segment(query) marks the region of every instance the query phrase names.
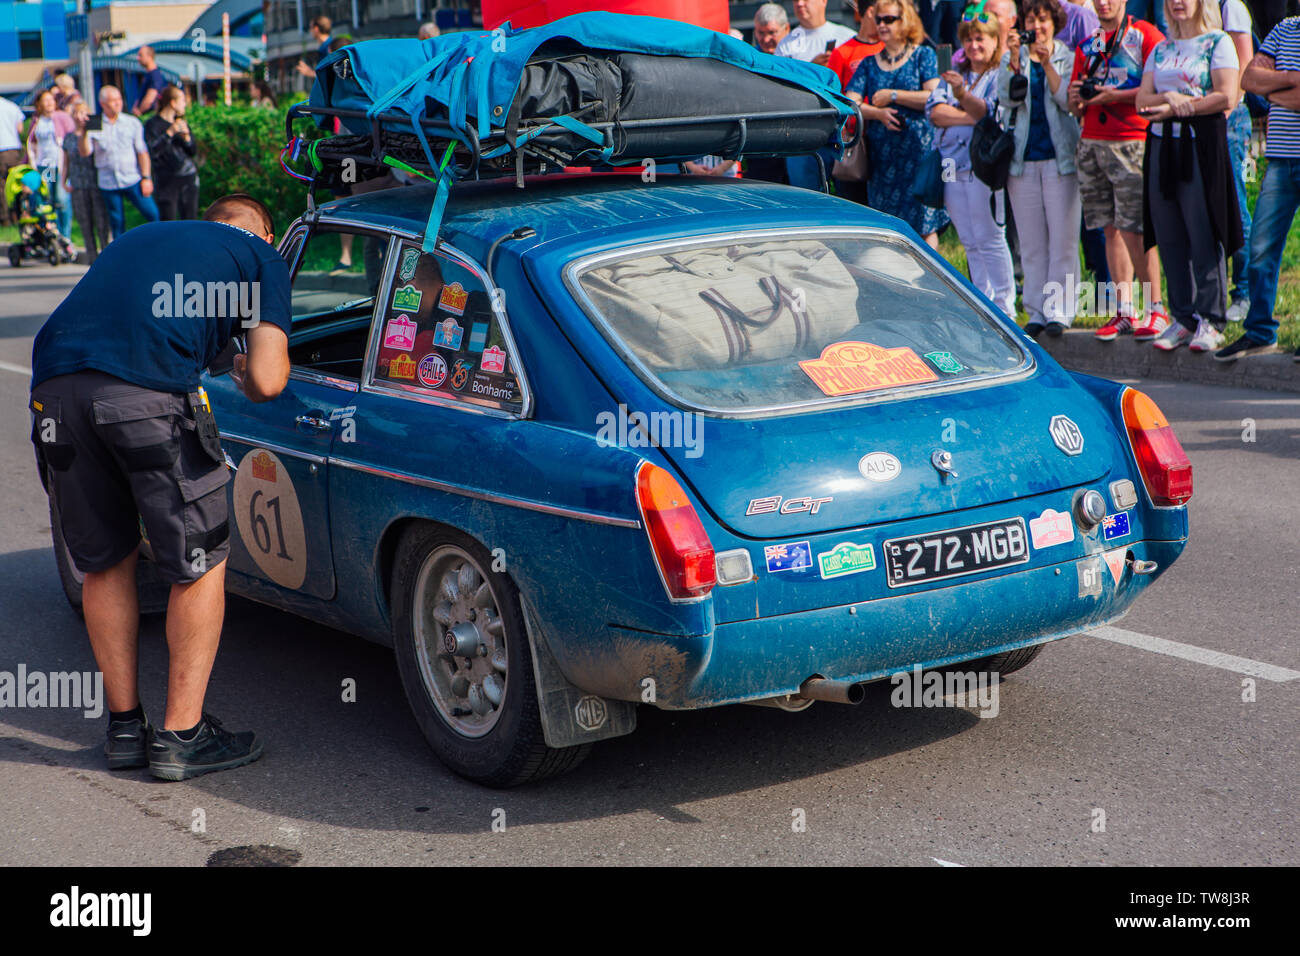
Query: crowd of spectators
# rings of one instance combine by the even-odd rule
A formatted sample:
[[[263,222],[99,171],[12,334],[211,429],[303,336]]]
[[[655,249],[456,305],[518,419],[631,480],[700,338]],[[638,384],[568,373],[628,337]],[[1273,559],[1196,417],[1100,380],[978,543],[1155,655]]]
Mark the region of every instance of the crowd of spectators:
[[[1280,10],[1257,8],[1260,24],[1241,0],[942,0],[863,0],[855,12],[857,32],[827,21],[825,0],[793,0],[793,19],[781,3],[764,3],[755,14],[753,43],[762,51],[826,66],[859,107],[867,153],[866,176],[835,178],[835,192],[904,220],[933,247],[950,223],[964,249],[971,281],[998,307],[1015,316],[1017,292],[1030,335],[1059,336],[1072,325],[1079,306],[1094,307],[1106,321],[1093,334],[1105,342],[1127,335],[1166,351],[1185,345],[1223,361],[1277,350],[1273,310],[1283,247],[1300,199],[1300,17],[1278,21]],[[973,170],[969,151],[976,124],[991,116],[1015,141],[1004,189],[991,189]],[[845,172],[830,152],[774,163],[749,162],[746,175],[820,189],[824,172]],[[1256,135],[1246,94],[1255,94],[1255,114],[1266,115],[1266,171],[1252,221],[1245,188]],[[936,151],[942,168],[942,204],[918,183],[925,157]],[[1229,321],[1244,321],[1244,335],[1225,348],[1224,331]]]

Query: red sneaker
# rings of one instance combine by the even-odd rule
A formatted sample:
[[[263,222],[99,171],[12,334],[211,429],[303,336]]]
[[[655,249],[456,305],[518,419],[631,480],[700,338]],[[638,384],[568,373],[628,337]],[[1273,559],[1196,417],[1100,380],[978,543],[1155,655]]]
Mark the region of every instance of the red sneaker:
[[[1143,341],[1150,342],[1162,333],[1170,324],[1167,314],[1153,309],[1149,312],[1145,321],[1134,326],[1133,333],[1135,341]]]
[[[1121,313],[1105,325],[1095,331],[1095,338],[1102,341],[1112,341],[1120,335],[1133,333],[1133,322],[1132,317]]]

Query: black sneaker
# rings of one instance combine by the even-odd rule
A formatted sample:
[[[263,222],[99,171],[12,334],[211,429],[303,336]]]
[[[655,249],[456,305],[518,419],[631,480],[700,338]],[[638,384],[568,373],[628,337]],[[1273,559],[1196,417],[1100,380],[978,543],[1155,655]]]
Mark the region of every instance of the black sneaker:
[[[1279,351],[1276,343],[1264,343],[1243,334],[1242,336],[1230,344],[1216,351],[1213,357],[1217,362],[1232,362],[1242,357],[1261,354],[1266,354]]]
[[[1048,336],[1052,338],[1060,338],[1066,329],[1066,326],[1062,323],[1055,321],[1050,321],[1045,327],[1045,331]]]
[[[1045,327],[1042,323],[1034,322],[1030,322],[1024,326],[1024,332],[1032,338],[1036,339],[1040,333],[1042,333]]]
[[[110,721],[105,747],[105,753],[109,770],[139,768],[149,765],[149,758],[146,748],[148,738],[153,729],[149,724],[147,715],[143,718],[133,718],[122,721]]]
[[[193,740],[183,740],[176,732],[159,729],[153,732],[149,748],[149,765],[152,774],[160,779],[178,781],[215,771],[230,769],[253,762],[262,755],[262,743],[252,731],[233,733],[225,730],[217,719],[205,712]]]

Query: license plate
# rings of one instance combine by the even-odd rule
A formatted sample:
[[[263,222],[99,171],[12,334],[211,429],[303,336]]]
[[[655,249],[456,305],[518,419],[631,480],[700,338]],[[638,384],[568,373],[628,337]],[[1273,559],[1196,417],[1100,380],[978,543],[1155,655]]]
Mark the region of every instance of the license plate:
[[[1029,548],[1023,519],[1019,517],[916,536],[891,539],[884,542],[882,549],[885,559],[887,582],[890,587],[901,587],[1024,563],[1029,560]]]

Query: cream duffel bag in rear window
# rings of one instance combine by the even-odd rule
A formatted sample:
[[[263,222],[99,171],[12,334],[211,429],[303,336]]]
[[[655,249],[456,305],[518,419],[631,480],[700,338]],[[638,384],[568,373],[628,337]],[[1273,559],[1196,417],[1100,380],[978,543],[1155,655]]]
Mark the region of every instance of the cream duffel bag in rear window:
[[[853,278],[831,249],[819,241],[803,240],[766,242],[683,250],[625,260],[590,270],[582,276],[582,286],[616,334],[653,369],[688,369],[744,365],[815,353],[859,325],[856,305],[858,290]]]

